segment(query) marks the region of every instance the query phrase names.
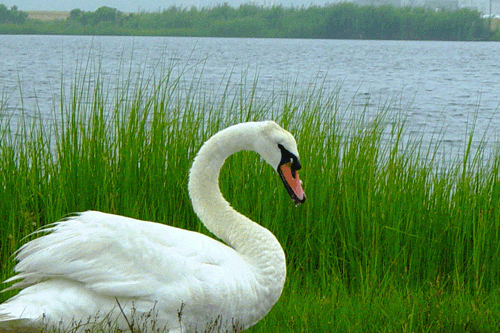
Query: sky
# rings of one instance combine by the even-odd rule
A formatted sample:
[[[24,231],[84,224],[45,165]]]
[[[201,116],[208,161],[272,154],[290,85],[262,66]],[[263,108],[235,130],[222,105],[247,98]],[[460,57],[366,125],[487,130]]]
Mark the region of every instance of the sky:
[[[16,5],[21,11],[45,10],[52,11],[69,11],[76,8],[86,11],[93,11],[102,6],[106,6],[118,9],[123,12],[131,12],[146,11],[150,12],[164,9],[174,5],[176,6],[187,7],[194,5],[200,7],[209,7],[226,2],[231,6],[235,7],[245,3],[254,3],[264,5],[280,4],[287,7],[294,6],[308,6],[312,4],[321,5],[333,2],[332,0],[273,0],[262,1],[242,0],[137,0],[133,1],[129,0],[0,0],[0,3],[5,4],[9,9],[12,5]]]

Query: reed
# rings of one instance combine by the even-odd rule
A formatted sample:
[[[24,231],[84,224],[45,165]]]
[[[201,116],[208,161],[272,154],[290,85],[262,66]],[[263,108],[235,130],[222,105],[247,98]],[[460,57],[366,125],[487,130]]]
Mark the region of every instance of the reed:
[[[14,262],[11,255],[31,232],[72,212],[94,209],[167,224],[207,233],[192,211],[186,188],[189,167],[200,145],[213,133],[237,122],[272,118],[296,136],[303,166],[301,173],[308,199],[305,204],[295,208],[272,170],[251,153],[243,152],[229,158],[222,171],[221,190],[236,209],[268,228],[277,236],[287,254],[289,275],[282,298],[268,316],[250,332],[388,332],[495,331],[500,325],[500,210],[500,153],[486,158],[482,148],[471,154],[472,131],[462,159],[443,164],[437,157],[437,148],[421,146],[420,138],[408,138],[403,112],[391,101],[373,110],[340,101],[336,89],[328,90],[317,81],[303,91],[288,85],[284,93],[258,97],[258,80],[241,89],[222,84],[217,95],[205,94],[195,78],[186,87],[182,72],[178,75],[169,68],[163,68],[161,77],[126,74],[119,78],[106,76],[82,66],[69,92],[61,87],[61,105],[55,110],[53,120],[21,117],[18,126],[13,126],[14,115],[3,107],[0,118],[0,276],[3,280],[11,275]],[[108,79],[116,80],[119,88],[110,93]],[[14,293],[0,294],[2,302]]]

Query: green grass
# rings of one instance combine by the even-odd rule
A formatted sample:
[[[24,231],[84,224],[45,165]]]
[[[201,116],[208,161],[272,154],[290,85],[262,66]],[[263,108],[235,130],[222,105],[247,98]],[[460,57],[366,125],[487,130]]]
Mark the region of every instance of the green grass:
[[[281,298],[275,308],[249,332],[491,332],[500,329],[500,154],[485,159],[483,148],[471,154],[471,141],[464,149],[462,158],[443,165],[437,157],[438,146],[423,147],[417,137],[407,141],[404,112],[399,112],[395,101],[390,101],[374,110],[353,107],[353,103],[339,100],[337,89],[327,90],[319,83],[312,83],[304,92],[287,85],[284,93],[258,96],[257,82],[247,90],[221,85],[219,90],[228,92],[221,97],[200,92],[197,80],[184,91],[181,77],[168,68],[162,68],[163,77],[124,75],[120,77],[104,77],[82,66],[69,93],[62,88],[62,106],[53,110],[55,120],[30,120],[26,116],[19,127],[12,128],[13,115],[3,108],[0,118],[0,279],[11,276],[14,263],[11,255],[31,232],[72,212],[93,209],[164,223],[188,229],[206,232],[192,211],[186,188],[189,167],[200,145],[212,134],[234,123],[251,120],[274,119],[296,136],[303,167],[301,174],[307,196],[306,204],[295,208],[273,170],[252,153],[240,153],[230,158],[222,170],[221,181],[222,191],[235,208],[272,231],[284,247],[288,262],[288,280]],[[110,93],[108,80],[116,80],[121,88]],[[6,300],[14,292],[0,293],[0,301]]]

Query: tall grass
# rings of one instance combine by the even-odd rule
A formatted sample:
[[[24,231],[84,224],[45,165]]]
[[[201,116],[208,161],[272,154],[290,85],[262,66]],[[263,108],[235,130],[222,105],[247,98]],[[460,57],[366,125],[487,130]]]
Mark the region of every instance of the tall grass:
[[[271,230],[282,244],[287,255],[289,275],[283,296],[268,316],[250,331],[257,332],[385,332],[494,331],[500,327],[500,178],[500,153],[486,158],[482,149],[471,155],[469,143],[464,149],[463,159],[444,165],[435,157],[437,148],[423,147],[418,138],[407,138],[403,113],[396,112],[394,102],[381,105],[374,116],[372,110],[340,101],[335,89],[327,90],[320,84],[312,84],[305,92],[289,87],[279,94],[258,97],[257,80],[247,89],[232,89],[229,85],[221,87],[222,95],[205,95],[196,82],[184,89],[182,78],[167,68],[161,77],[122,77],[122,85],[112,93],[107,90],[106,77],[83,70],[78,73],[69,94],[62,88],[61,106],[55,110],[53,120],[23,118],[17,128],[9,121],[13,116],[4,108],[1,115],[0,178],[0,276],[3,280],[12,274],[13,260],[11,255],[31,232],[72,212],[93,209],[154,221],[202,232],[207,232],[193,213],[186,189],[188,170],[197,151],[210,134],[237,122],[272,118],[293,133],[298,142],[303,168],[301,174],[308,199],[305,204],[295,208],[274,172],[254,154],[243,152],[229,158],[220,175],[222,191],[235,208]],[[10,297],[10,293],[0,294],[0,301]]]

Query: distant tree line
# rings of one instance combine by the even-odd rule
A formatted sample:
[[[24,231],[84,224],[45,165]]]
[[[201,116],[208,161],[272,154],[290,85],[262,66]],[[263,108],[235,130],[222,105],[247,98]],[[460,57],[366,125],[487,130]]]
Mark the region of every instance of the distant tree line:
[[[21,24],[25,23],[28,16],[29,15],[25,12],[19,11],[17,6],[12,6],[10,10],[3,4],[0,4],[0,24],[6,23]]]
[[[52,33],[77,34],[146,35],[238,37],[313,38],[338,39],[382,39],[405,40],[489,40],[494,35],[487,22],[478,11],[467,9],[437,11],[425,8],[382,6],[362,6],[351,3],[343,3],[304,7],[285,7],[280,5],[266,6],[248,4],[232,7],[225,3],[210,8],[186,7],[173,6],[162,11],[127,14],[111,7],[101,7],[93,12],[86,12],[79,9],[72,10],[67,20],[51,25]]]
[[[114,8],[104,6],[99,8],[93,12],[86,12],[79,9],[73,9],[70,14],[67,20],[69,22],[76,22],[84,26],[96,26],[100,25],[102,27],[107,25],[110,26],[117,26],[122,27],[124,22],[128,17],[123,13]]]

